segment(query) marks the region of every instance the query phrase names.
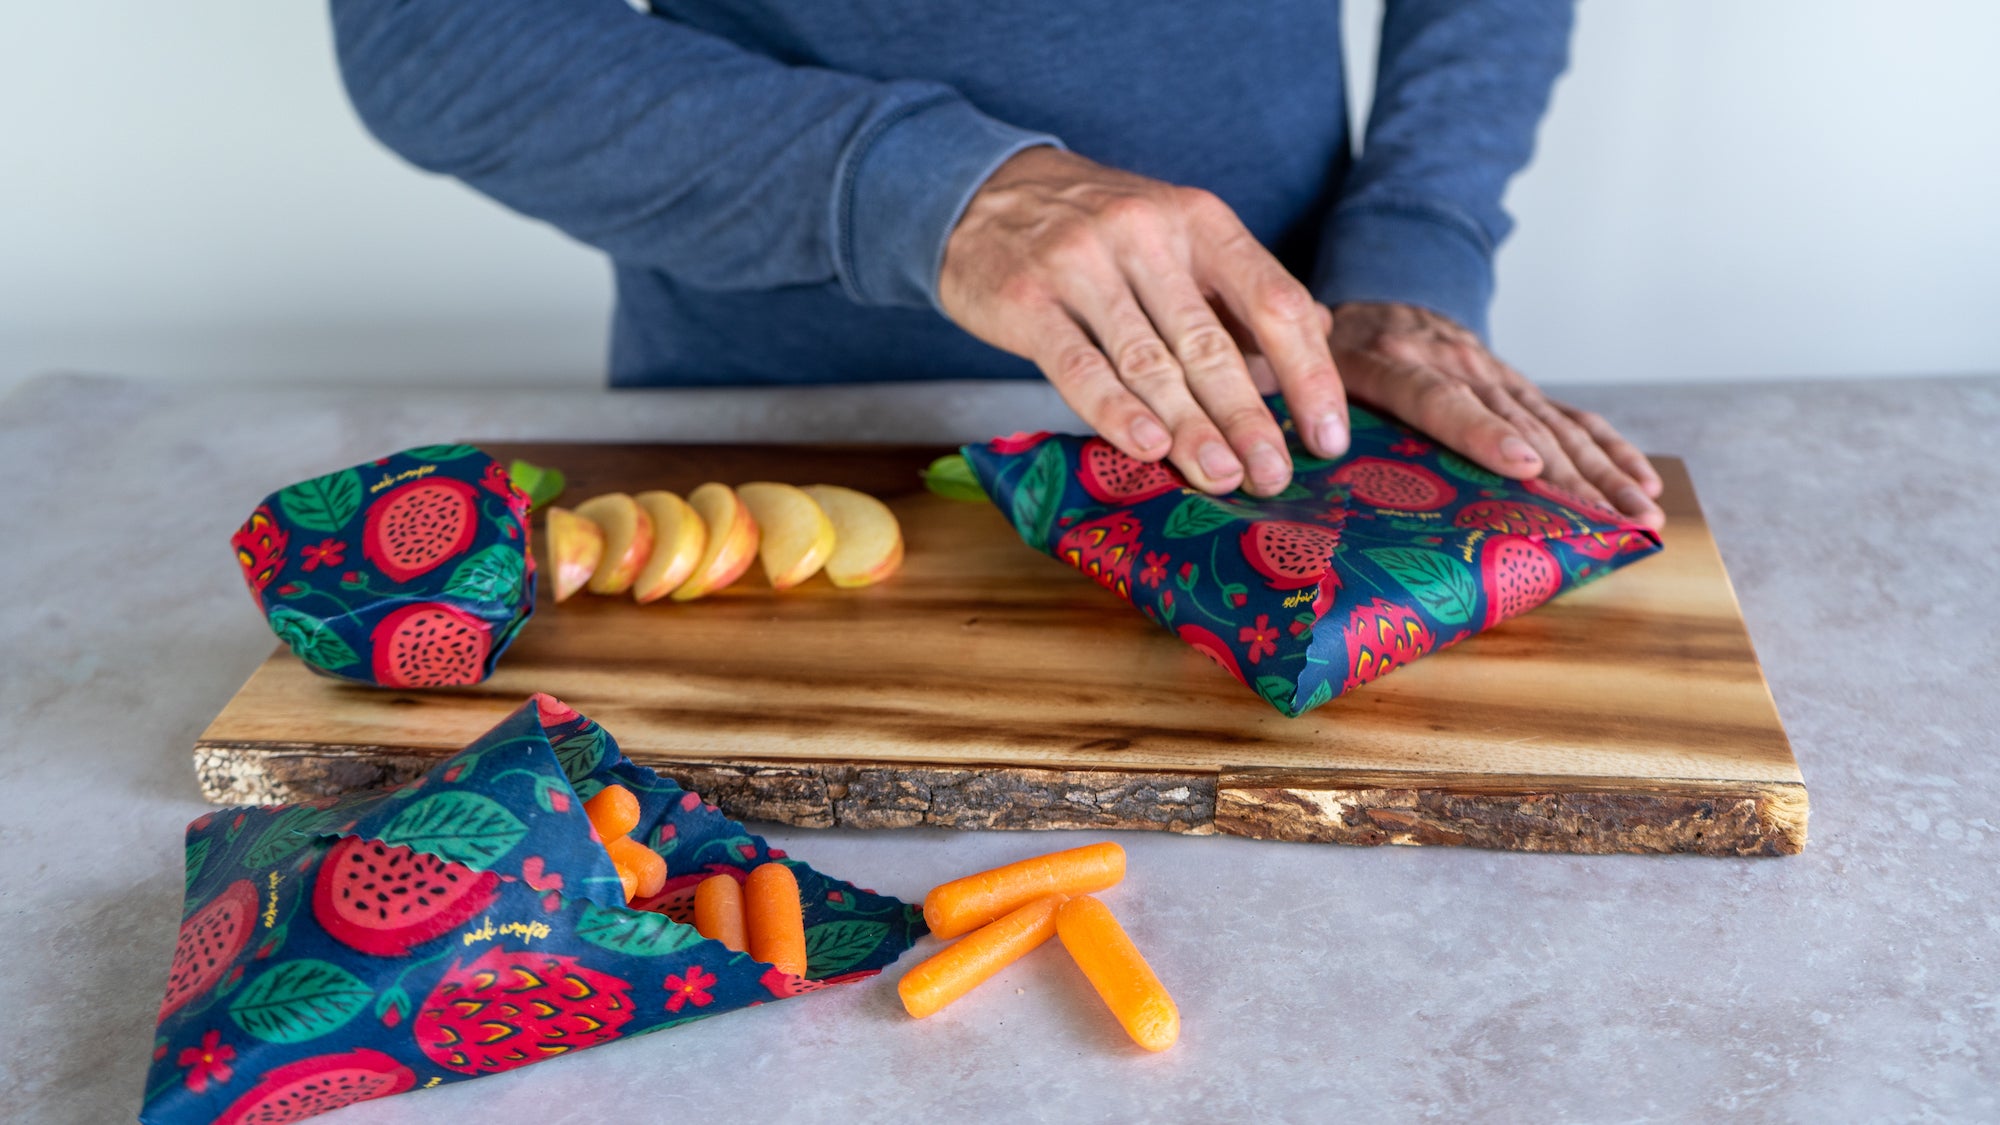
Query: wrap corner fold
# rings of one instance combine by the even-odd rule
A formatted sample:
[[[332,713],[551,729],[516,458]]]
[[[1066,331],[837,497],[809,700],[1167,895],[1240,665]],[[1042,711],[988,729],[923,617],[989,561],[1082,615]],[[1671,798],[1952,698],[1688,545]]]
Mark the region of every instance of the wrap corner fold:
[[[1230,673],[1281,713],[1294,717],[1662,548],[1658,533],[1538,481],[1510,481],[1458,456],[1415,431],[1353,405],[1351,449],[1337,460],[1316,459],[1298,442],[1282,398],[1266,400],[1288,436],[1295,469],[1294,481],[1275,497],[1211,496],[1190,487],[1170,465],[1134,460],[1097,436],[1020,435],[962,449],[984,490],[1027,544],[1072,566]]]
[[[218,810],[194,821],[188,832],[184,918],[161,1012],[140,1120],[156,1125],[295,1121],[354,1102],[503,1071],[650,1031],[872,975],[893,961],[925,931],[918,909],[836,880],[786,857],[695,794],[626,759],[604,729],[548,695],[538,695],[465,749],[403,787],[286,805]],[[785,862],[798,878],[807,928],[809,971],[799,978],[701,937],[691,926],[694,885],[715,873],[742,877],[769,860]],[[613,782],[632,790],[642,809],[633,837],[667,858],[670,876],[660,894],[628,907],[610,858],[591,830],[582,802]]]

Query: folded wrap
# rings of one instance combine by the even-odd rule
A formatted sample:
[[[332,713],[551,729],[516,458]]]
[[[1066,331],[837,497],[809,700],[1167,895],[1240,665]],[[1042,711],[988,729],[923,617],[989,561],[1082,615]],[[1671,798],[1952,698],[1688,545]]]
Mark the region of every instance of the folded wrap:
[[[1169,464],[1137,462],[1097,436],[1016,435],[962,450],[985,490],[1028,544],[1067,562],[1209,657],[1287,716],[1299,714],[1661,548],[1658,534],[1543,483],[1504,479],[1444,449],[1432,439],[1356,406],[1351,407],[1352,447],[1333,462],[1314,458],[1299,443],[1281,398],[1267,400],[1286,432],[1296,472],[1292,484],[1276,497],[1209,496],[1191,488]]]

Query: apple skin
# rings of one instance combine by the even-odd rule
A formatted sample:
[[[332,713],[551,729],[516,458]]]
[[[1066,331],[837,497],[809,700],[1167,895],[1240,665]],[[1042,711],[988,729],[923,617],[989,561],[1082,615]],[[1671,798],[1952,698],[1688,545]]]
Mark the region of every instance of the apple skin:
[[[835,548],[835,528],[825,513],[806,491],[788,484],[761,481],[740,485],[736,491],[761,528],[759,556],[773,590],[790,589],[818,572]]]
[[[635,501],[651,519],[654,527],[653,554],[642,568],[632,588],[635,599],[642,604],[653,602],[668,595],[692,575],[704,552],[708,538],[707,528],[701,517],[677,494],[667,491],[648,491],[637,494]]]
[[[701,518],[707,529],[707,543],[692,575],[670,594],[673,601],[689,601],[705,596],[736,581],[756,558],[760,537],[759,527],[749,510],[726,484],[708,481],[688,494],[687,503]]]
[[[604,555],[605,534],[594,522],[566,508],[552,507],[547,511],[546,524],[549,555],[554,576],[553,595],[556,602],[561,603],[585,586]]]
[[[874,584],[897,572],[904,558],[904,545],[899,523],[891,510],[876,497],[840,486],[812,485],[804,489],[825,511],[836,532],[836,547],[824,565],[827,576],[836,587],[855,588]]]
[[[575,514],[592,521],[603,531],[605,542],[603,555],[586,586],[592,594],[619,595],[629,590],[654,549],[655,534],[651,518],[627,493],[610,493],[591,498],[576,507]]]

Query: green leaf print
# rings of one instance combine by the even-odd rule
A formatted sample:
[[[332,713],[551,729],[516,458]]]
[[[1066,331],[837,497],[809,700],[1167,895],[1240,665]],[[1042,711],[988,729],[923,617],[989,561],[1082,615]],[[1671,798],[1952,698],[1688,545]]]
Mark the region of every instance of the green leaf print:
[[[386,844],[408,846],[417,851],[484,870],[490,867],[524,838],[528,828],[512,813],[490,797],[466,791],[446,791],[414,801],[387,824],[379,838]]]
[[[1185,498],[1169,515],[1162,528],[1162,534],[1167,538],[1178,539],[1193,538],[1216,530],[1242,517],[1237,511],[1207,496],[1193,495]]]
[[[600,727],[590,726],[552,745],[554,753],[566,776],[576,786],[600,767],[605,755],[605,735]]]
[[[809,977],[820,978],[841,972],[865,960],[878,948],[890,932],[886,923],[858,920],[844,920],[810,927],[806,933]]]
[[[211,840],[207,837],[202,837],[187,846],[184,875],[184,897],[189,893],[202,872],[211,847]]]
[[[608,950],[634,956],[664,956],[689,948],[705,940],[693,927],[675,922],[661,913],[607,908],[587,902],[577,924],[577,936]]]
[[[229,1006],[229,1015],[246,1033],[268,1042],[292,1044],[307,1041],[341,1028],[363,1009],[373,997],[373,991],[347,970],[326,961],[307,959],[281,963],[253,980]]]
[[[519,548],[504,544],[495,544],[475,554],[458,565],[444,587],[443,594],[480,602],[512,602],[518,596],[525,569],[524,558]]]
[[[291,485],[278,494],[279,504],[290,521],[303,528],[329,533],[340,531],[360,508],[363,497],[363,487],[359,475],[351,468]]]
[[[276,606],[269,611],[268,618],[272,630],[296,655],[309,664],[328,670],[337,670],[356,663],[360,657],[327,623],[287,606]]]
[[[415,447],[404,451],[405,455],[417,459],[438,462],[462,459],[479,454],[480,450],[474,446],[462,444],[444,444]]]
[[[1391,547],[1365,550],[1362,554],[1380,567],[1415,598],[1439,621],[1446,624],[1463,624],[1471,618],[1476,601],[1477,591],[1472,577],[1456,559],[1441,552],[1414,548]]]
[[[1488,487],[1503,484],[1503,478],[1483,468],[1448,450],[1439,450],[1440,465],[1446,473],[1464,481]]]
[[[1013,523],[1024,541],[1039,550],[1047,550],[1051,527],[1064,492],[1065,462],[1056,442],[1050,441],[1040,446],[1014,496]]]

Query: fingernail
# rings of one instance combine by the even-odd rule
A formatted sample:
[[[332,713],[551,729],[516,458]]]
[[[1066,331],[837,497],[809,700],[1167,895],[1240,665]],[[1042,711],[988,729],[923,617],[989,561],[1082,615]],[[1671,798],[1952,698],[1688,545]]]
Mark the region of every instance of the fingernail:
[[[1539,461],[1539,457],[1531,446],[1521,438],[1513,436],[1505,437],[1499,447],[1501,455],[1507,460],[1527,464]]]
[[[1250,477],[1261,487],[1272,490],[1281,488],[1288,474],[1287,465],[1275,448],[1268,444],[1260,444],[1251,451],[1248,460]]]
[[[1316,429],[1316,438],[1319,449],[1322,454],[1329,457],[1340,455],[1346,451],[1348,442],[1347,428],[1337,416],[1329,415],[1320,421]]]
[[[1161,425],[1150,418],[1142,417],[1133,423],[1129,430],[1133,444],[1143,451],[1152,452],[1168,443],[1168,435]]]
[[[1219,480],[1227,478],[1235,474],[1239,468],[1237,461],[1224,445],[1212,442],[1202,447],[1198,454],[1198,461],[1202,468],[1212,479]]]

